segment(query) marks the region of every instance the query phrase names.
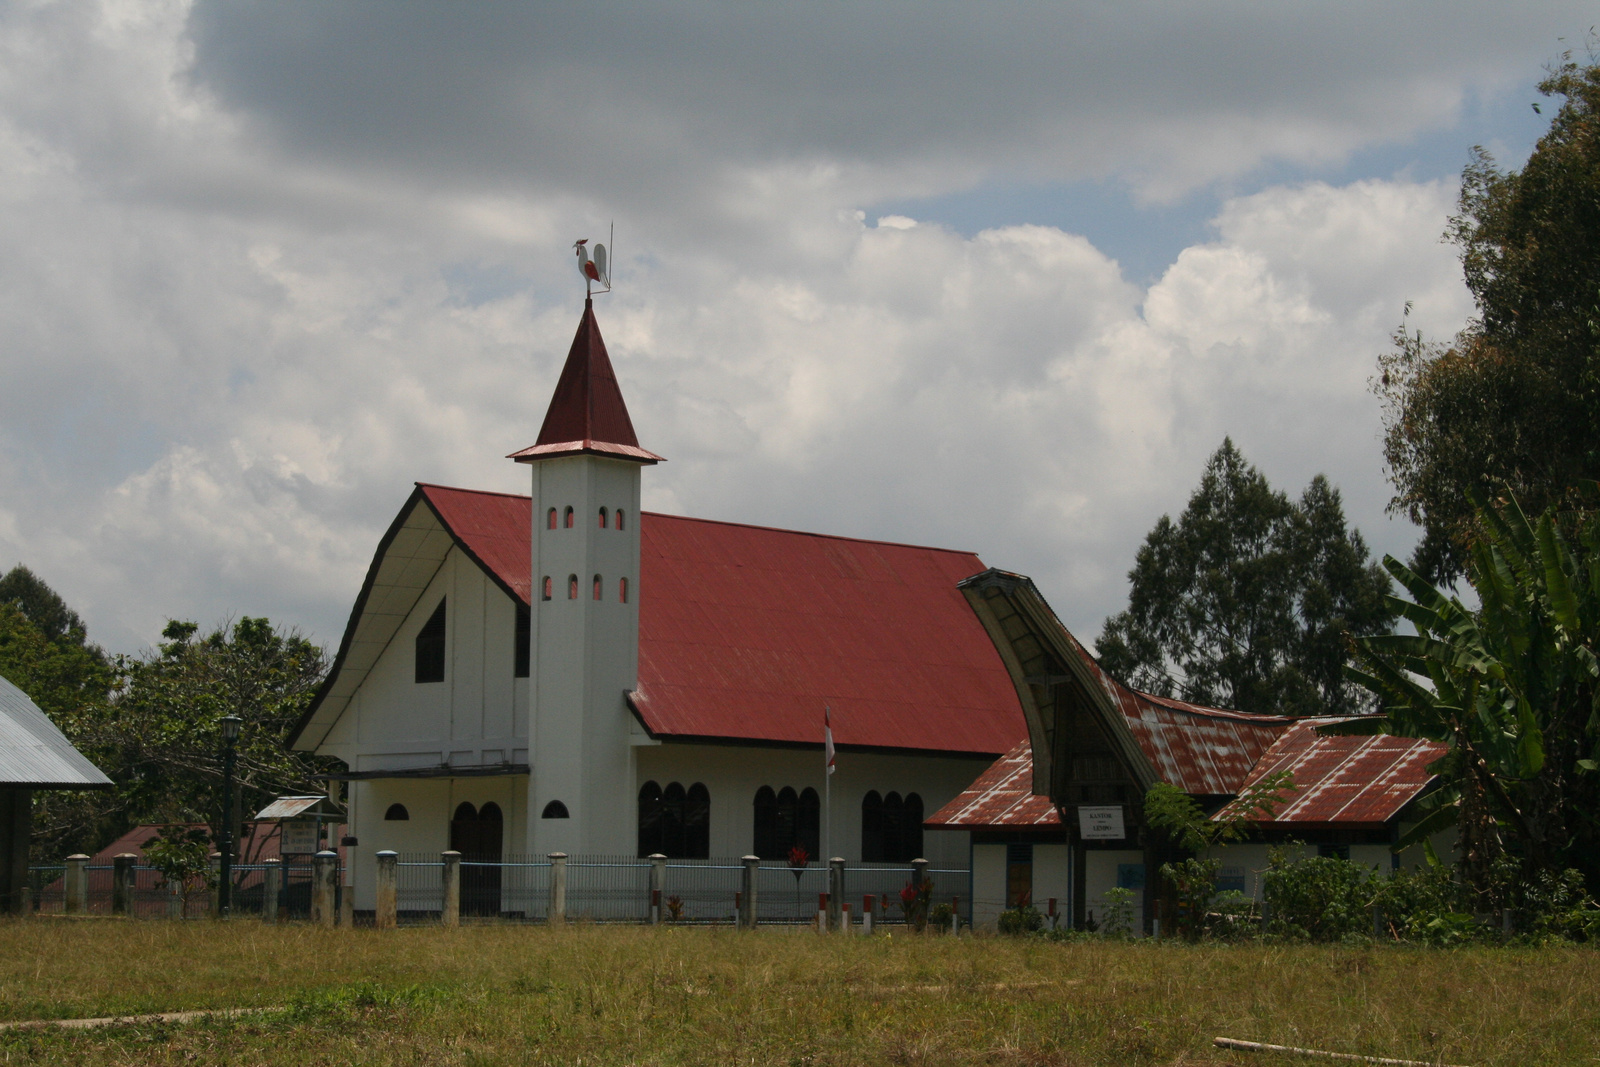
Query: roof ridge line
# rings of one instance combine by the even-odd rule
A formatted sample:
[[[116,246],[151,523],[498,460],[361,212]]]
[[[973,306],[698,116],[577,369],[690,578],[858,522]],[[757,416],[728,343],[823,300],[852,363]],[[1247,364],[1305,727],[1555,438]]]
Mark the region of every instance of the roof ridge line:
[[[729,520],[712,519],[642,510],[640,514],[685,521],[722,525],[811,537],[860,543],[973,556],[981,559],[977,551],[852,536],[791,529],[755,523],[748,523]]]

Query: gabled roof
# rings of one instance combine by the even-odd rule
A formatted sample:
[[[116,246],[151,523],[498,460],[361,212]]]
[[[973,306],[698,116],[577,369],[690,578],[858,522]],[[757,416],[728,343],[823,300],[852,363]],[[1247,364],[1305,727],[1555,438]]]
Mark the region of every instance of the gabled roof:
[[[969,553],[646,513],[641,515],[639,686],[629,701],[645,728],[658,739],[821,746],[823,705],[831,706],[835,741],[842,747],[996,756],[1014,745],[1026,729],[1004,666],[956,586],[984,564]],[[289,744],[310,750],[321,742],[454,543],[519,603],[531,603],[531,498],[420,484],[380,545],[328,678]]]
[[[1387,735],[1367,736],[1327,736],[1317,733],[1317,727],[1347,720],[1325,718],[1295,720],[1256,764],[1244,785],[1248,786],[1277,771],[1290,771],[1298,788],[1275,812],[1272,825],[1301,826],[1309,823],[1356,829],[1382,826],[1428,787],[1434,777],[1427,768],[1447,753],[1446,746],[1432,741]]]
[[[595,453],[653,465],[663,458],[640,447],[592,309],[592,300],[586,298],[585,308],[536,443],[509,456],[521,463],[572,455]]]
[[[925,821],[924,826],[934,829],[1024,829],[1057,830],[1064,825],[1049,798],[1032,793],[1033,769],[1029,743],[1024,740],[989,767],[968,788]]]
[[[23,691],[0,675],[0,785],[30,788],[94,788],[110,786],[112,781],[73,746],[61,731]]]

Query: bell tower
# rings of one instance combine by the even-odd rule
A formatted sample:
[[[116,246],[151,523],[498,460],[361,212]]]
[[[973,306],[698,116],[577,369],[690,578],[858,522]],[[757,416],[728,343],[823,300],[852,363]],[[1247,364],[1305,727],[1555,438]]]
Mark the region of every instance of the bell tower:
[[[535,444],[508,457],[532,467],[532,577],[528,850],[538,856],[549,852],[631,854],[635,846],[635,770],[626,693],[637,688],[641,470],[663,458],[640,447],[596,321],[589,298]]]

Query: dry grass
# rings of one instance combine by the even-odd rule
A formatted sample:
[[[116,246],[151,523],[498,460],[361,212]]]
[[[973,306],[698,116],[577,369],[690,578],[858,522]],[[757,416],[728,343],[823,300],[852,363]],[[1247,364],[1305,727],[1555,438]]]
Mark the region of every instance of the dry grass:
[[[1600,1054],[1600,954],[1588,949],[1520,950],[1074,944],[905,936],[865,940],[792,933],[694,929],[481,927],[353,932],[237,924],[33,920],[0,924],[0,1021],[280,1004],[289,1011],[182,1025],[135,1025],[90,1032],[0,1031],[0,1062],[98,1064],[786,1064],[1117,1064],[1275,1064],[1300,1061],[1211,1049],[1213,1035],[1452,1063],[1521,1065],[1594,1062]]]

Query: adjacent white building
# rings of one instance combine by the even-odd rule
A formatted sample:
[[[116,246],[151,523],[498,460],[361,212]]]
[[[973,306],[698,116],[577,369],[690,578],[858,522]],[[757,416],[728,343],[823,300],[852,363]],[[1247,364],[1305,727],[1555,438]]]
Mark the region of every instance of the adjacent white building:
[[[900,863],[924,854],[936,865],[967,867],[965,834],[922,835],[923,817],[948,802],[1027,731],[1003,660],[956,586],[985,566],[971,553],[779,530],[641,512],[641,479],[662,458],[640,447],[588,301],[536,444],[511,456],[532,471],[529,497],[418,484],[378,546],[327,680],[288,742],[294,748],[336,757],[346,768],[357,908],[371,907],[374,851],[458,851],[479,856],[573,854],[783,857],[794,845],[860,862]],[[825,784],[822,754],[824,708],[831,709],[838,770]]]

